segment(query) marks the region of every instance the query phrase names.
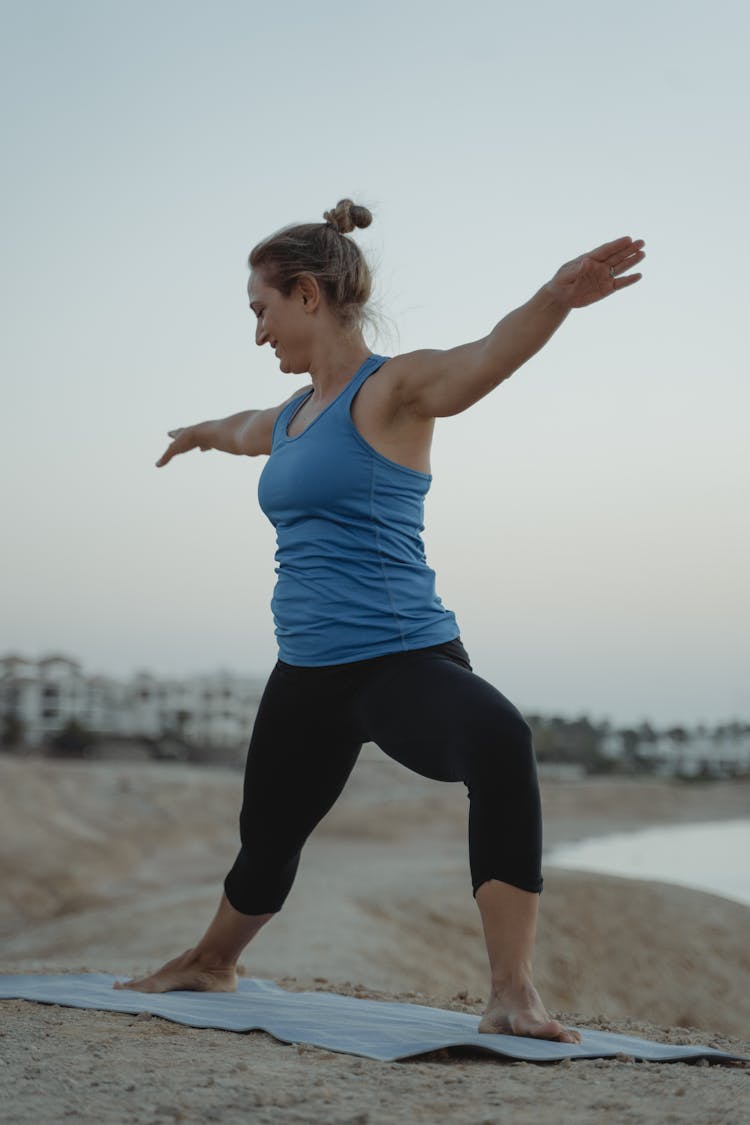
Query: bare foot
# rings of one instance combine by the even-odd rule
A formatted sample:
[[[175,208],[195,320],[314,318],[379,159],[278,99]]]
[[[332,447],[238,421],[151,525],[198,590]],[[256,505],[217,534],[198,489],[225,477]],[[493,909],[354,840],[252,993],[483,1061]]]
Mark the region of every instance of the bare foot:
[[[524,985],[513,985],[505,987],[494,987],[478,1028],[480,1033],[496,1033],[538,1038],[576,1044],[581,1042],[580,1032],[565,1028],[556,1020],[550,1018],[533,984],[529,983]]]
[[[148,993],[159,993],[176,990],[228,992],[237,990],[237,971],[235,967],[222,967],[208,966],[196,956],[195,951],[191,949],[180,956],[166,963],[162,968],[143,978],[122,982],[115,982],[112,988]]]

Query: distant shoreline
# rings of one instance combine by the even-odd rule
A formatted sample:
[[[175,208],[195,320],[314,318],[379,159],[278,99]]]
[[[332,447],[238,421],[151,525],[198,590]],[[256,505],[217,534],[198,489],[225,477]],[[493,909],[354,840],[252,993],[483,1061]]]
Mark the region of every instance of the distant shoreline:
[[[654,825],[644,828],[587,838],[570,844],[561,844],[545,857],[545,867],[574,871],[610,875],[631,879],[667,882],[671,885],[713,894],[732,902],[750,907],[750,872],[745,858],[750,854],[750,815],[741,818],[679,824]]]

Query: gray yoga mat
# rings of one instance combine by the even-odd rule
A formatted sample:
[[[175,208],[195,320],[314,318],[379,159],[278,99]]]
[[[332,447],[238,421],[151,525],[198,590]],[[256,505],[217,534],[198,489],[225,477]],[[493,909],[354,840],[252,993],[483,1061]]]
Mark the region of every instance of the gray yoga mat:
[[[192,1027],[222,1029],[239,1032],[262,1029],[284,1043],[302,1043],[383,1061],[395,1061],[450,1047],[469,1047],[524,1061],[541,1062],[625,1055],[649,1061],[670,1061],[690,1059],[729,1060],[741,1058],[706,1046],[661,1044],[634,1037],[582,1029],[582,1044],[567,1044],[505,1035],[481,1034],[477,1031],[479,1016],[405,1003],[367,1000],[330,993],[288,992],[269,980],[242,978],[237,993],[176,992],[152,994],[112,990],[115,977],[105,974],[81,973],[49,975],[0,975],[0,999],[21,999],[65,1006],[136,1014],[146,1012]]]

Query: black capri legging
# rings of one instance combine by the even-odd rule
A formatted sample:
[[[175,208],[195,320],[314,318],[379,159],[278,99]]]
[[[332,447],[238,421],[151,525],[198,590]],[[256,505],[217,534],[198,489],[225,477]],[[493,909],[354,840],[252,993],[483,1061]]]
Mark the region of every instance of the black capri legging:
[[[279,662],[273,670],[261,700],[248,753],[240,824],[241,850],[224,884],[227,897],[236,910],[249,915],[278,912],[291,888],[305,840],[339,797],[355,764],[363,742],[372,740],[389,756],[422,776],[443,781],[463,781],[468,788],[470,865],[474,893],[487,880],[496,879],[534,893],[541,892],[541,818],[539,792],[530,729],[516,708],[497,690],[474,673],[460,639],[436,646],[352,663],[305,669]]]

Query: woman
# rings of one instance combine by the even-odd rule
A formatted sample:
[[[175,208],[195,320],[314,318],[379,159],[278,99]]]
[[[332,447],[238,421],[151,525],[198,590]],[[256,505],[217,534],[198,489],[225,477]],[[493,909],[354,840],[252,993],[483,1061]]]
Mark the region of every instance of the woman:
[[[479,1030],[577,1042],[580,1036],[549,1017],[532,982],[531,960],[541,886],[541,823],[538,787],[530,731],[515,707],[471,670],[455,619],[438,598],[420,537],[424,496],[429,488],[429,454],[435,419],[459,413],[486,395],[542,347],[572,309],[592,303],[638,281],[640,274],[622,275],[644,257],[642,242],[622,237],[566,264],[526,304],[508,315],[483,339],[445,351],[420,351],[387,359],[370,353],[360,329],[372,282],[361,251],[346,234],[371,222],[370,212],[345,199],[319,223],[288,227],[260,243],[250,254],[249,304],[257,319],[256,343],[273,348],[283,373],[309,374],[311,381],[279,406],[170,431],[173,440],[157,465],[195,448],[269,457],[259,484],[259,501],[278,531],[278,579],[272,603],[280,654],[261,701],[248,754],[240,826],[241,850],[228,876],[218,912],[198,945],[143,979],[116,986],[151,992],[179,989],[234,990],[238,957],[255,934],[280,909],[293,883],[302,845],[344,788],[364,741],[375,741],[385,753],[426,777],[466,783],[470,799],[469,842],[472,885],[483,923],[491,974],[490,997]]]

